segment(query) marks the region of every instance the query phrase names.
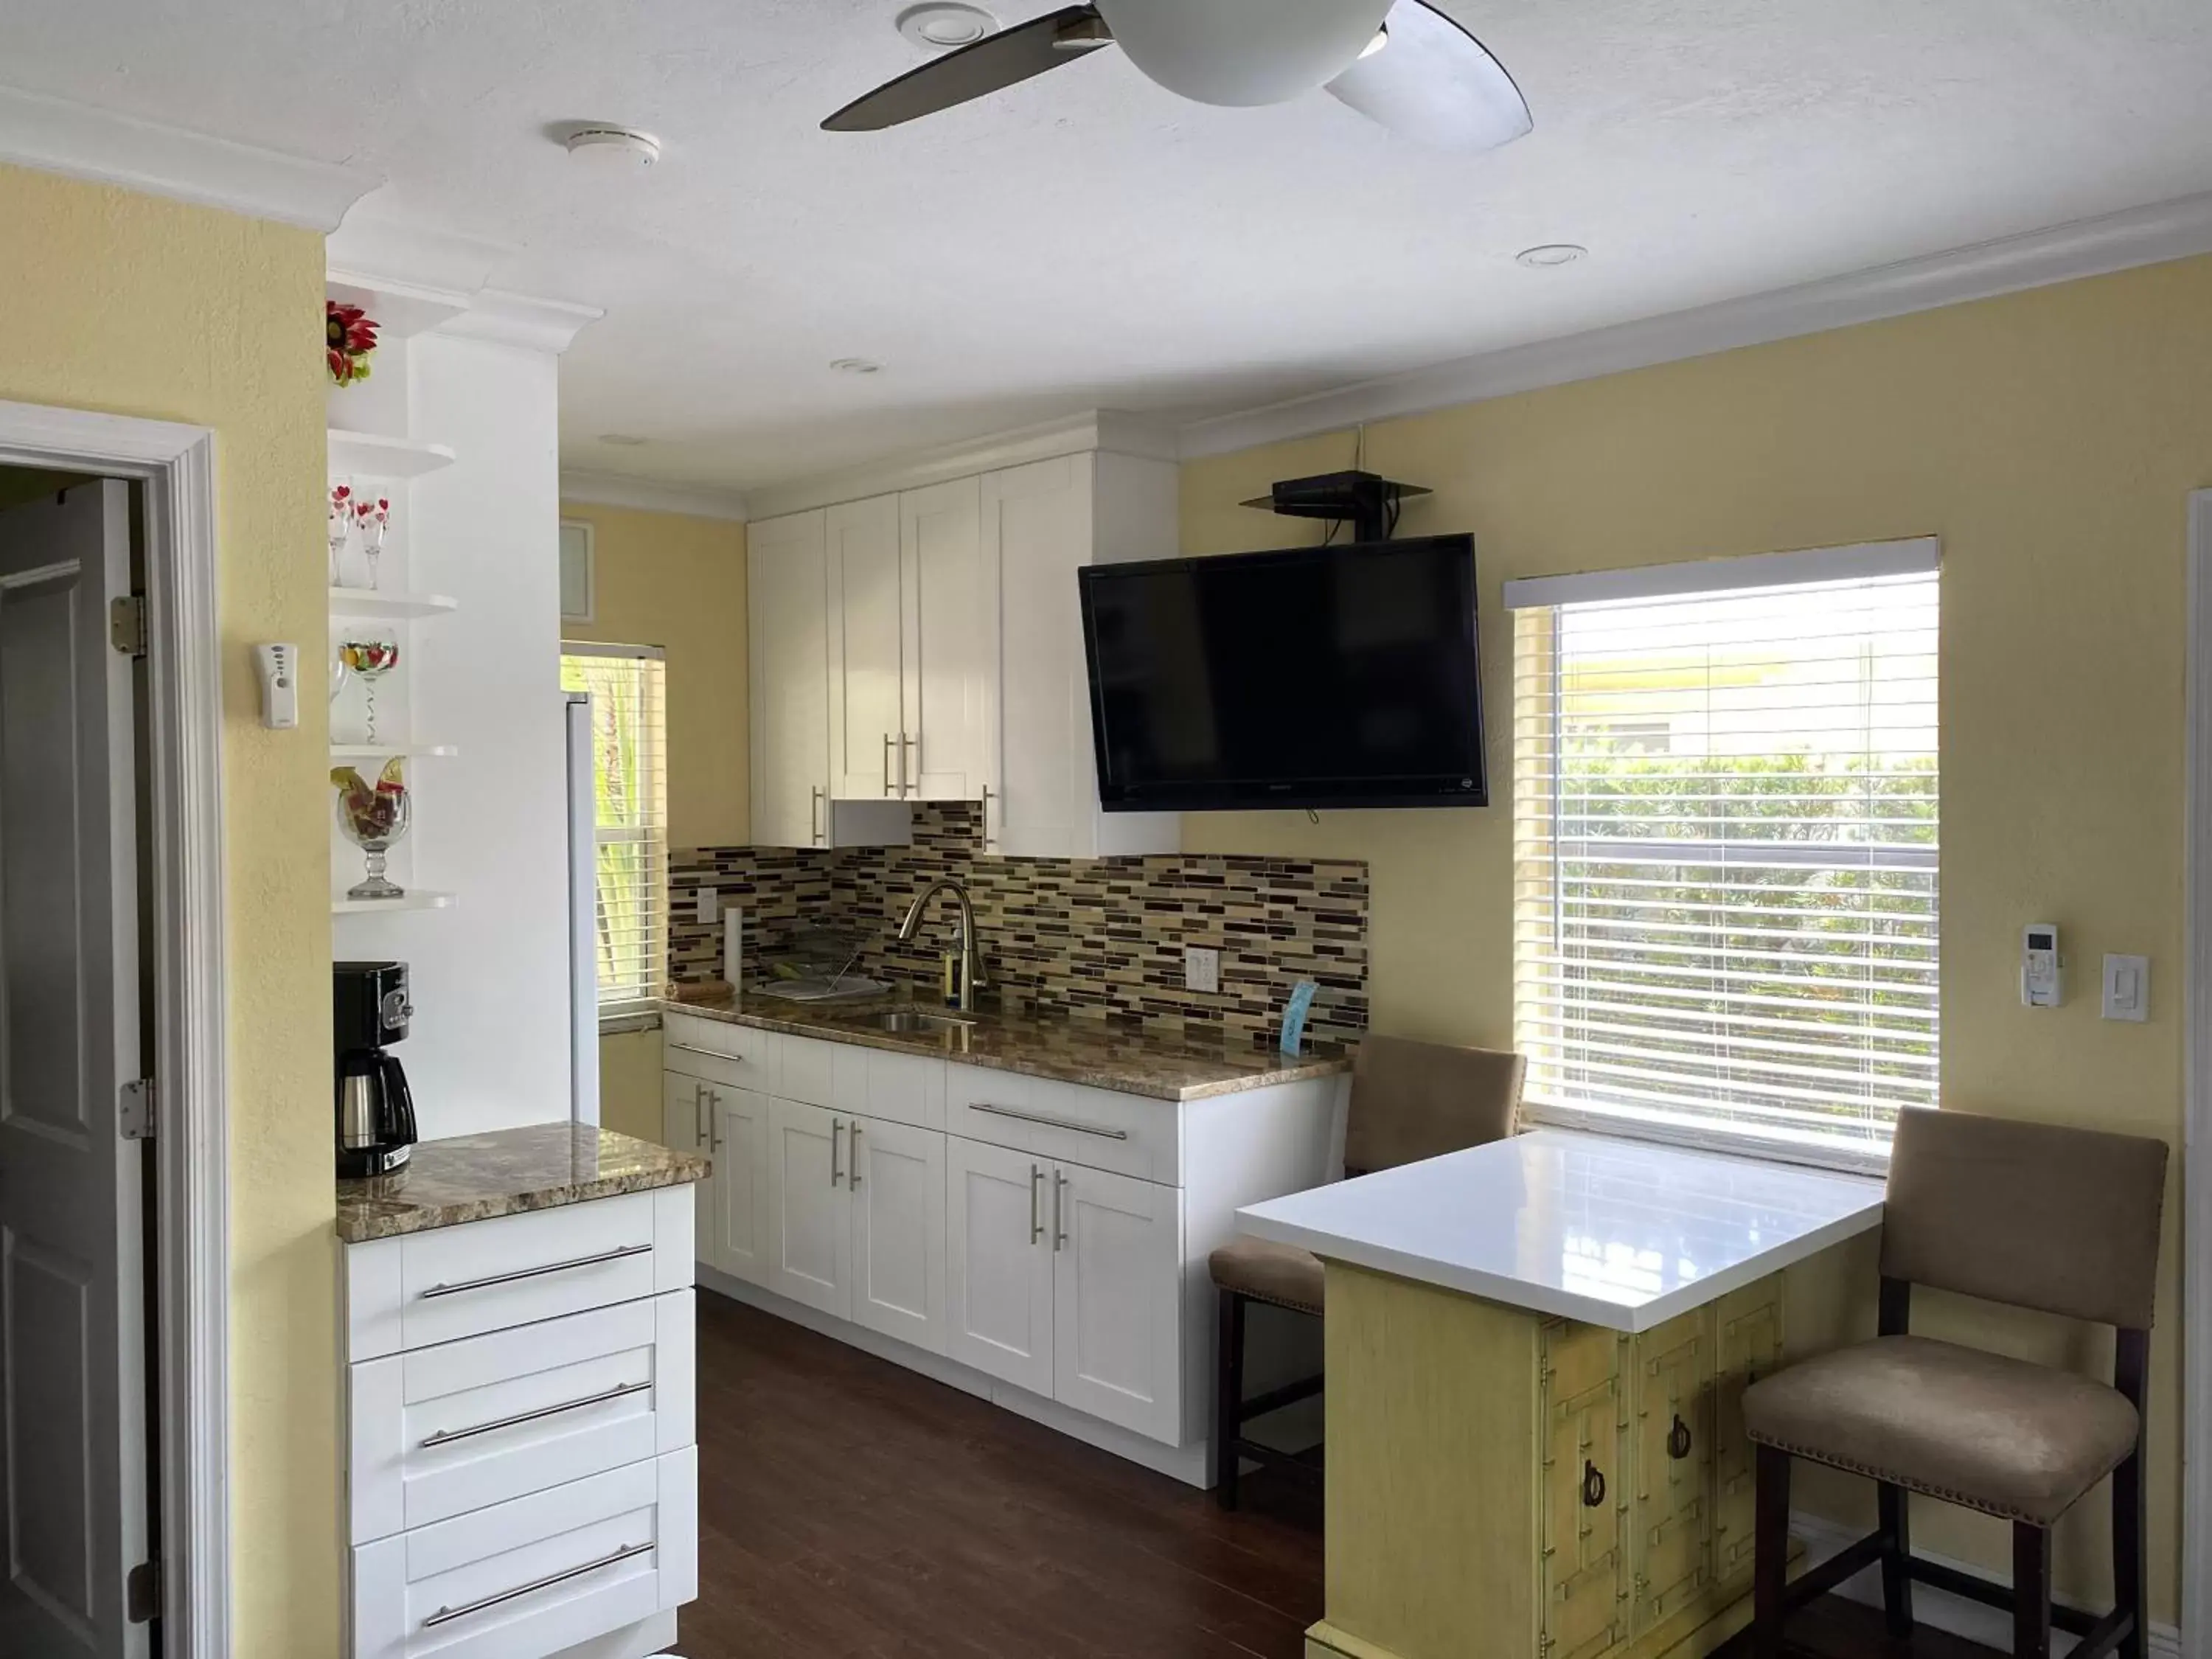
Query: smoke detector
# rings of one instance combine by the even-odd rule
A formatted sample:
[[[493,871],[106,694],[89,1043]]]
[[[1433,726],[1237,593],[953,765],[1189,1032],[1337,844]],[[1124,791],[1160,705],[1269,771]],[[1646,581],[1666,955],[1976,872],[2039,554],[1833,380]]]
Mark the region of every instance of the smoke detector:
[[[1579,262],[1588,256],[1588,249],[1581,245],[1568,243],[1537,245],[1522,250],[1515,256],[1517,262],[1526,267],[1535,269],[1555,269]]]
[[[571,130],[562,141],[572,160],[599,171],[631,173],[646,171],[654,166],[662,153],[659,141],[651,135],[636,130],[605,125],[586,125]]]
[[[924,3],[910,5],[898,14],[895,23],[900,34],[916,46],[931,52],[945,52],[971,45],[998,31],[997,18],[982,8],[955,0],[925,0]]]

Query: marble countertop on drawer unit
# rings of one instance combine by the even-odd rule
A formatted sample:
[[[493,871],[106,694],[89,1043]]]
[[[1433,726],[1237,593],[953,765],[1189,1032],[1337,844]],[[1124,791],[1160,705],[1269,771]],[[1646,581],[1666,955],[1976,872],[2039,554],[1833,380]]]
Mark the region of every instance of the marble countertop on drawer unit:
[[[757,995],[662,1003],[664,1014],[684,1014],[794,1036],[861,1045],[1170,1101],[1194,1100],[1349,1073],[1350,1054],[1322,1051],[1290,1059],[1268,1048],[1232,1046],[1144,1031],[1101,1019],[985,1010],[973,1015],[945,1015],[972,1024],[939,1032],[890,1033],[871,1023],[887,1009],[906,1005],[890,999],[832,1007],[781,1001]],[[918,1012],[940,1012],[923,1003],[915,1003]]]
[[[1885,1187],[1877,1180],[1589,1133],[1545,1129],[1239,1209],[1239,1231],[1340,1261],[1543,1314],[1632,1333],[1645,1331],[1881,1224]]]
[[[591,1126],[562,1121],[417,1144],[407,1167],[387,1176],[337,1182],[337,1230],[341,1241],[354,1243],[704,1180],[710,1171],[709,1159]]]

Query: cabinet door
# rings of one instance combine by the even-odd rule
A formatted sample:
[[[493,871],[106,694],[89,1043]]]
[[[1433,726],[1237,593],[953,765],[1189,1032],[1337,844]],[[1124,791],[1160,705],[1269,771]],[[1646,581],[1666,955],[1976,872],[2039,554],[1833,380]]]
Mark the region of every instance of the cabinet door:
[[[937,1354],[945,1350],[946,1173],[944,1133],[900,1123],[857,1117],[851,1119],[848,1144],[852,1272],[851,1317],[854,1322]]]
[[[850,1237],[845,1186],[848,1117],[778,1097],[769,1103],[769,1259],[766,1286],[793,1300],[841,1318],[849,1317]]]
[[[714,1174],[708,1201],[701,1206],[702,1228],[710,1233],[712,1253],[704,1258],[720,1270],[755,1284],[768,1284],[771,1261],[769,1207],[771,1103],[768,1096],[711,1084],[708,1088]]]
[[[949,1358],[1048,1398],[1054,1385],[1054,1258],[1048,1230],[1048,1164],[1026,1154],[957,1137],[946,1137],[947,1310],[945,1352]]]
[[[1073,1165],[1053,1167],[1050,1224],[1054,1251],[1054,1396],[1060,1402],[1170,1444],[1181,1444],[1182,1193],[1175,1188]]]
[[[806,847],[823,844],[826,831],[829,755],[829,623],[824,553],[825,514],[817,511],[750,526],[748,544],[752,842],[763,846]]]
[[[1778,1278],[1764,1280],[1725,1297],[1714,1307],[1716,1380],[1713,1391],[1715,1574],[1723,1584],[1751,1574],[1754,1559],[1755,1473],[1753,1447],[1744,1431],[1741,1401],[1750,1383],[1779,1368],[1784,1358],[1782,1281]]]
[[[1712,1363],[1710,1311],[1699,1309],[1637,1339],[1631,1401],[1635,1486],[1630,1565],[1633,1590],[1631,1632],[1638,1637],[1680,1612],[1705,1589],[1711,1577]]]
[[[980,479],[971,477],[903,494],[899,497],[899,539],[905,607],[902,692],[905,781],[910,798],[934,800],[978,799],[988,774],[986,685],[991,662],[995,604],[984,577],[981,548]]]
[[[831,507],[826,513],[826,554],[830,600],[830,722],[833,792],[839,799],[878,800],[902,794],[899,739],[905,728],[901,704],[906,599],[902,588],[899,496],[889,495]]]
[[[1619,1339],[1610,1331],[1571,1325],[1547,1328],[1543,1395],[1544,1414],[1540,1495],[1542,1630],[1547,1659],[1593,1659],[1626,1637],[1628,1588],[1620,1531],[1627,1460],[1620,1407]]]
[[[1077,571],[1087,559],[1091,531],[1091,469],[1089,457],[1060,458],[985,476],[981,482],[981,533],[985,578],[995,599],[995,672],[987,678],[991,796],[987,802],[986,852],[1012,856],[1078,857],[1093,854],[1087,829],[1096,800],[1094,761],[1081,631]]]
[[[710,1085],[703,1079],[673,1072],[665,1072],[663,1143],[677,1152],[706,1152],[711,1136],[707,1096]],[[709,1180],[698,1185],[695,1206],[696,1260],[715,1265],[714,1221],[723,1172],[721,1162],[716,1158]]]

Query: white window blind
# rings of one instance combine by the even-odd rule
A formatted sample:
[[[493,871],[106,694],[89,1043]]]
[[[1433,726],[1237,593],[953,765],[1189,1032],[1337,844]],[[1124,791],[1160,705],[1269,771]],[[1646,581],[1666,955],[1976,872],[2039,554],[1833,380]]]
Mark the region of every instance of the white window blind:
[[[1515,615],[1516,1042],[1530,1062],[1526,1097],[1534,1117],[1851,1167],[1881,1167],[1899,1109],[1936,1105],[1938,1084],[1938,584],[1933,542],[1508,585]]]
[[[659,647],[568,643],[562,646],[563,689],[591,694],[593,778],[596,805],[598,979],[602,1019],[642,1012],[660,994],[666,975],[668,925],[665,690],[665,662]]]

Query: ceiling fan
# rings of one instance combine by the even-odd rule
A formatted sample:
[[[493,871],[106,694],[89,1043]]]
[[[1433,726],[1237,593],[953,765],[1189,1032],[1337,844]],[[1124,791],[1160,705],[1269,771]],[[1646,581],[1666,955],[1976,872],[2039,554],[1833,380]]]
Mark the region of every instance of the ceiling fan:
[[[821,125],[830,131],[880,131],[979,98],[1116,46],[1149,78],[1186,98],[1228,106],[1281,102],[1318,87],[1393,132],[1434,148],[1470,153],[1493,149],[1528,133],[1534,125],[1527,104],[1506,70],[1468,31],[1427,0],[1099,0],[1071,5],[986,36],[890,81],[835,112]]]

